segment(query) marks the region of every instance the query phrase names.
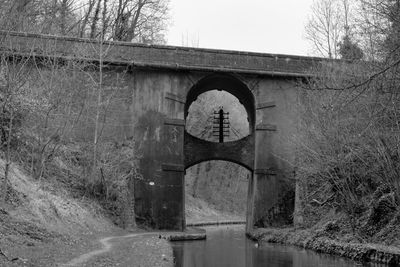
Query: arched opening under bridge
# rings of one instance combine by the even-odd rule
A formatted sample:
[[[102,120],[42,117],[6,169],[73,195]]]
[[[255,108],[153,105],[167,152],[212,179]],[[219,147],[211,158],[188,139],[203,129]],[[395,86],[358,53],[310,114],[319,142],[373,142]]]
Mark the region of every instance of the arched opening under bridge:
[[[190,208],[186,213],[193,213],[189,216],[194,216],[193,200],[202,189],[199,184],[208,184],[212,183],[208,176],[213,172],[213,176],[224,176],[214,179],[217,183],[226,181],[226,185],[230,185],[235,181],[246,179],[246,183],[251,180],[254,168],[255,124],[255,102],[253,94],[245,84],[237,78],[231,75],[215,74],[205,77],[198,82],[188,91],[185,107],[184,157],[184,164],[187,174],[185,178],[186,190],[191,191],[186,193]],[[250,199],[246,185],[241,184],[239,190],[245,189],[246,199]],[[218,199],[211,199],[211,205],[218,205]],[[234,169],[238,174],[235,178],[233,173],[228,173]],[[229,186],[224,188],[228,191],[233,189]],[[214,188],[211,192],[220,190]],[[238,210],[245,212],[246,208]]]
[[[216,222],[238,222],[245,221],[247,208],[248,188],[248,181],[252,173],[247,169],[235,163],[224,161],[216,161],[212,160],[199,163],[186,169],[185,176],[185,210],[186,224],[197,223],[201,222],[205,223]]]

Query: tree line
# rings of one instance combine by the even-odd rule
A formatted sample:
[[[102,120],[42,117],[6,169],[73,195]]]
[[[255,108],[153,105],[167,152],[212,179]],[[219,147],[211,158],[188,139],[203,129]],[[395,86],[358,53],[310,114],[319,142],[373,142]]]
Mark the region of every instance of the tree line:
[[[0,26],[3,30],[7,30],[57,35],[109,40],[119,41],[151,43],[165,43],[165,38],[164,34],[168,24],[169,19],[168,14],[169,0],[43,0],[0,0]]]
[[[322,0],[320,1],[314,1],[311,7],[311,13],[305,27],[305,37],[310,43],[312,53],[319,56],[330,58],[376,60],[382,58],[382,52],[390,50],[391,43],[396,39],[396,28],[398,28],[398,1],[394,0],[358,0],[354,1],[344,0]]]

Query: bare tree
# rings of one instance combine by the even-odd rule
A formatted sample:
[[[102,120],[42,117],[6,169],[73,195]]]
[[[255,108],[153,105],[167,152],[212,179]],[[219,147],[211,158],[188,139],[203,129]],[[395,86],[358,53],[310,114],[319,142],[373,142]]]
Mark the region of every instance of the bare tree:
[[[93,38],[111,40],[134,42],[153,43],[165,43],[164,33],[168,25],[168,14],[169,0],[84,0],[80,1],[76,0],[47,0],[43,1],[35,0],[19,0],[15,1],[7,0],[0,0],[1,14],[0,26],[3,30],[7,30],[44,33],[49,34],[75,36]]]
[[[44,176],[47,169],[47,165],[56,155],[62,145],[75,129],[85,107],[85,96],[82,79],[75,73],[80,71],[80,67],[78,63],[70,62],[67,64],[60,62],[50,57],[44,57],[40,59],[33,59],[32,67],[35,71],[30,76],[30,92],[29,97],[26,101],[31,101],[31,111],[24,124],[25,128],[25,138],[29,140],[32,147],[31,151],[31,169],[36,179],[41,180]]]
[[[36,0],[19,0],[15,1],[9,0],[0,0],[1,13],[0,26],[1,30],[7,30],[29,32],[42,33],[58,35],[76,35],[79,19],[78,12],[81,7],[78,0],[46,0],[42,1]]]
[[[184,35],[182,32],[181,39],[181,45],[187,47],[196,47],[198,48],[200,44],[200,37],[198,33],[196,34],[198,35],[191,34],[189,37],[189,32],[186,32]]]
[[[27,22],[30,18],[28,10],[29,10],[31,3],[32,5],[32,0],[18,0],[14,1],[6,0],[0,0],[1,14],[1,28],[9,30],[21,31],[26,30]]]
[[[79,31],[79,37],[83,37],[85,34],[87,25],[88,25],[93,8],[94,9],[96,2],[96,0],[88,0],[86,4],[83,8],[83,15],[81,16],[81,20],[79,24],[78,23]]]
[[[12,55],[2,54],[0,64],[1,68],[0,101],[0,147],[4,154],[5,163],[4,174],[4,178],[1,190],[1,202],[4,203],[7,197],[9,178],[10,167],[12,162],[12,155],[13,151],[17,145],[19,133],[26,106],[24,105],[23,101],[25,93],[25,85],[27,81],[27,77],[29,72],[29,67],[27,67],[28,59],[20,60]]]
[[[338,58],[338,45],[345,31],[344,18],[348,21],[348,16],[344,15],[342,3],[338,0],[319,0],[313,2],[311,16],[306,24],[305,33],[306,38],[311,42],[313,49],[318,55],[331,58]]]
[[[166,29],[168,18],[168,8],[169,0],[158,0],[154,1],[150,0],[88,0],[86,3],[85,11],[81,21],[80,32],[80,36],[88,36],[91,38],[98,38],[102,35],[104,39],[123,41],[132,41],[150,43],[160,43],[164,42],[164,38],[163,33]]]

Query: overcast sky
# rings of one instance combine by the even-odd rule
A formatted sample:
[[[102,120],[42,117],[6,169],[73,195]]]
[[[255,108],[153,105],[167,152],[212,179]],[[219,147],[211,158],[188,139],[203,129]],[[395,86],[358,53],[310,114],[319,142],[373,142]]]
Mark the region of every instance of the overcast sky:
[[[311,0],[193,0],[170,0],[172,25],[167,36],[168,44],[181,46],[182,45],[197,46],[207,48],[211,48],[284,54],[309,55],[309,45],[304,38],[304,26],[310,13]]]

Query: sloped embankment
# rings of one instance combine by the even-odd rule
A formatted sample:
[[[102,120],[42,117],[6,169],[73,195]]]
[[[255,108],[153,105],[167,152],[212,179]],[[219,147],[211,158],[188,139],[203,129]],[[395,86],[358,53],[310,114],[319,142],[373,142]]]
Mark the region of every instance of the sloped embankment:
[[[102,215],[102,209],[97,203],[88,199],[75,199],[70,196],[68,189],[63,187],[55,181],[44,181],[40,183],[28,175],[17,165],[13,164],[10,171],[8,196],[6,205],[0,206],[0,266],[57,266],[81,255],[103,247],[99,240],[108,236],[120,236],[130,234],[117,227]],[[172,251],[167,242],[156,242],[148,236],[129,242],[130,249],[141,243],[139,251],[146,252],[146,247],[155,247],[168,256],[168,261],[159,259],[163,266],[172,262]],[[143,253],[141,261],[146,267],[151,265],[145,265],[146,257]],[[0,170],[4,165],[4,161],[0,159]],[[126,250],[126,253],[134,253]]]
[[[209,203],[199,198],[195,198],[190,195],[186,195],[185,205],[186,221],[187,224],[191,224],[208,223],[212,222],[215,223],[231,221],[245,221],[245,217],[246,216],[226,211],[217,210]]]
[[[68,191],[57,185],[44,181],[40,183],[28,175],[16,164],[12,164],[10,170],[6,205],[0,206],[0,266],[14,265],[18,266],[26,264],[33,266],[53,264],[57,261],[58,248],[72,251],[73,247],[82,249],[81,245],[89,247],[89,241],[84,239],[89,236],[115,229],[111,223],[101,215],[99,206],[88,200],[79,200],[69,197]],[[0,169],[4,169],[5,165],[4,161],[0,159]],[[63,256],[68,257],[68,251]]]

